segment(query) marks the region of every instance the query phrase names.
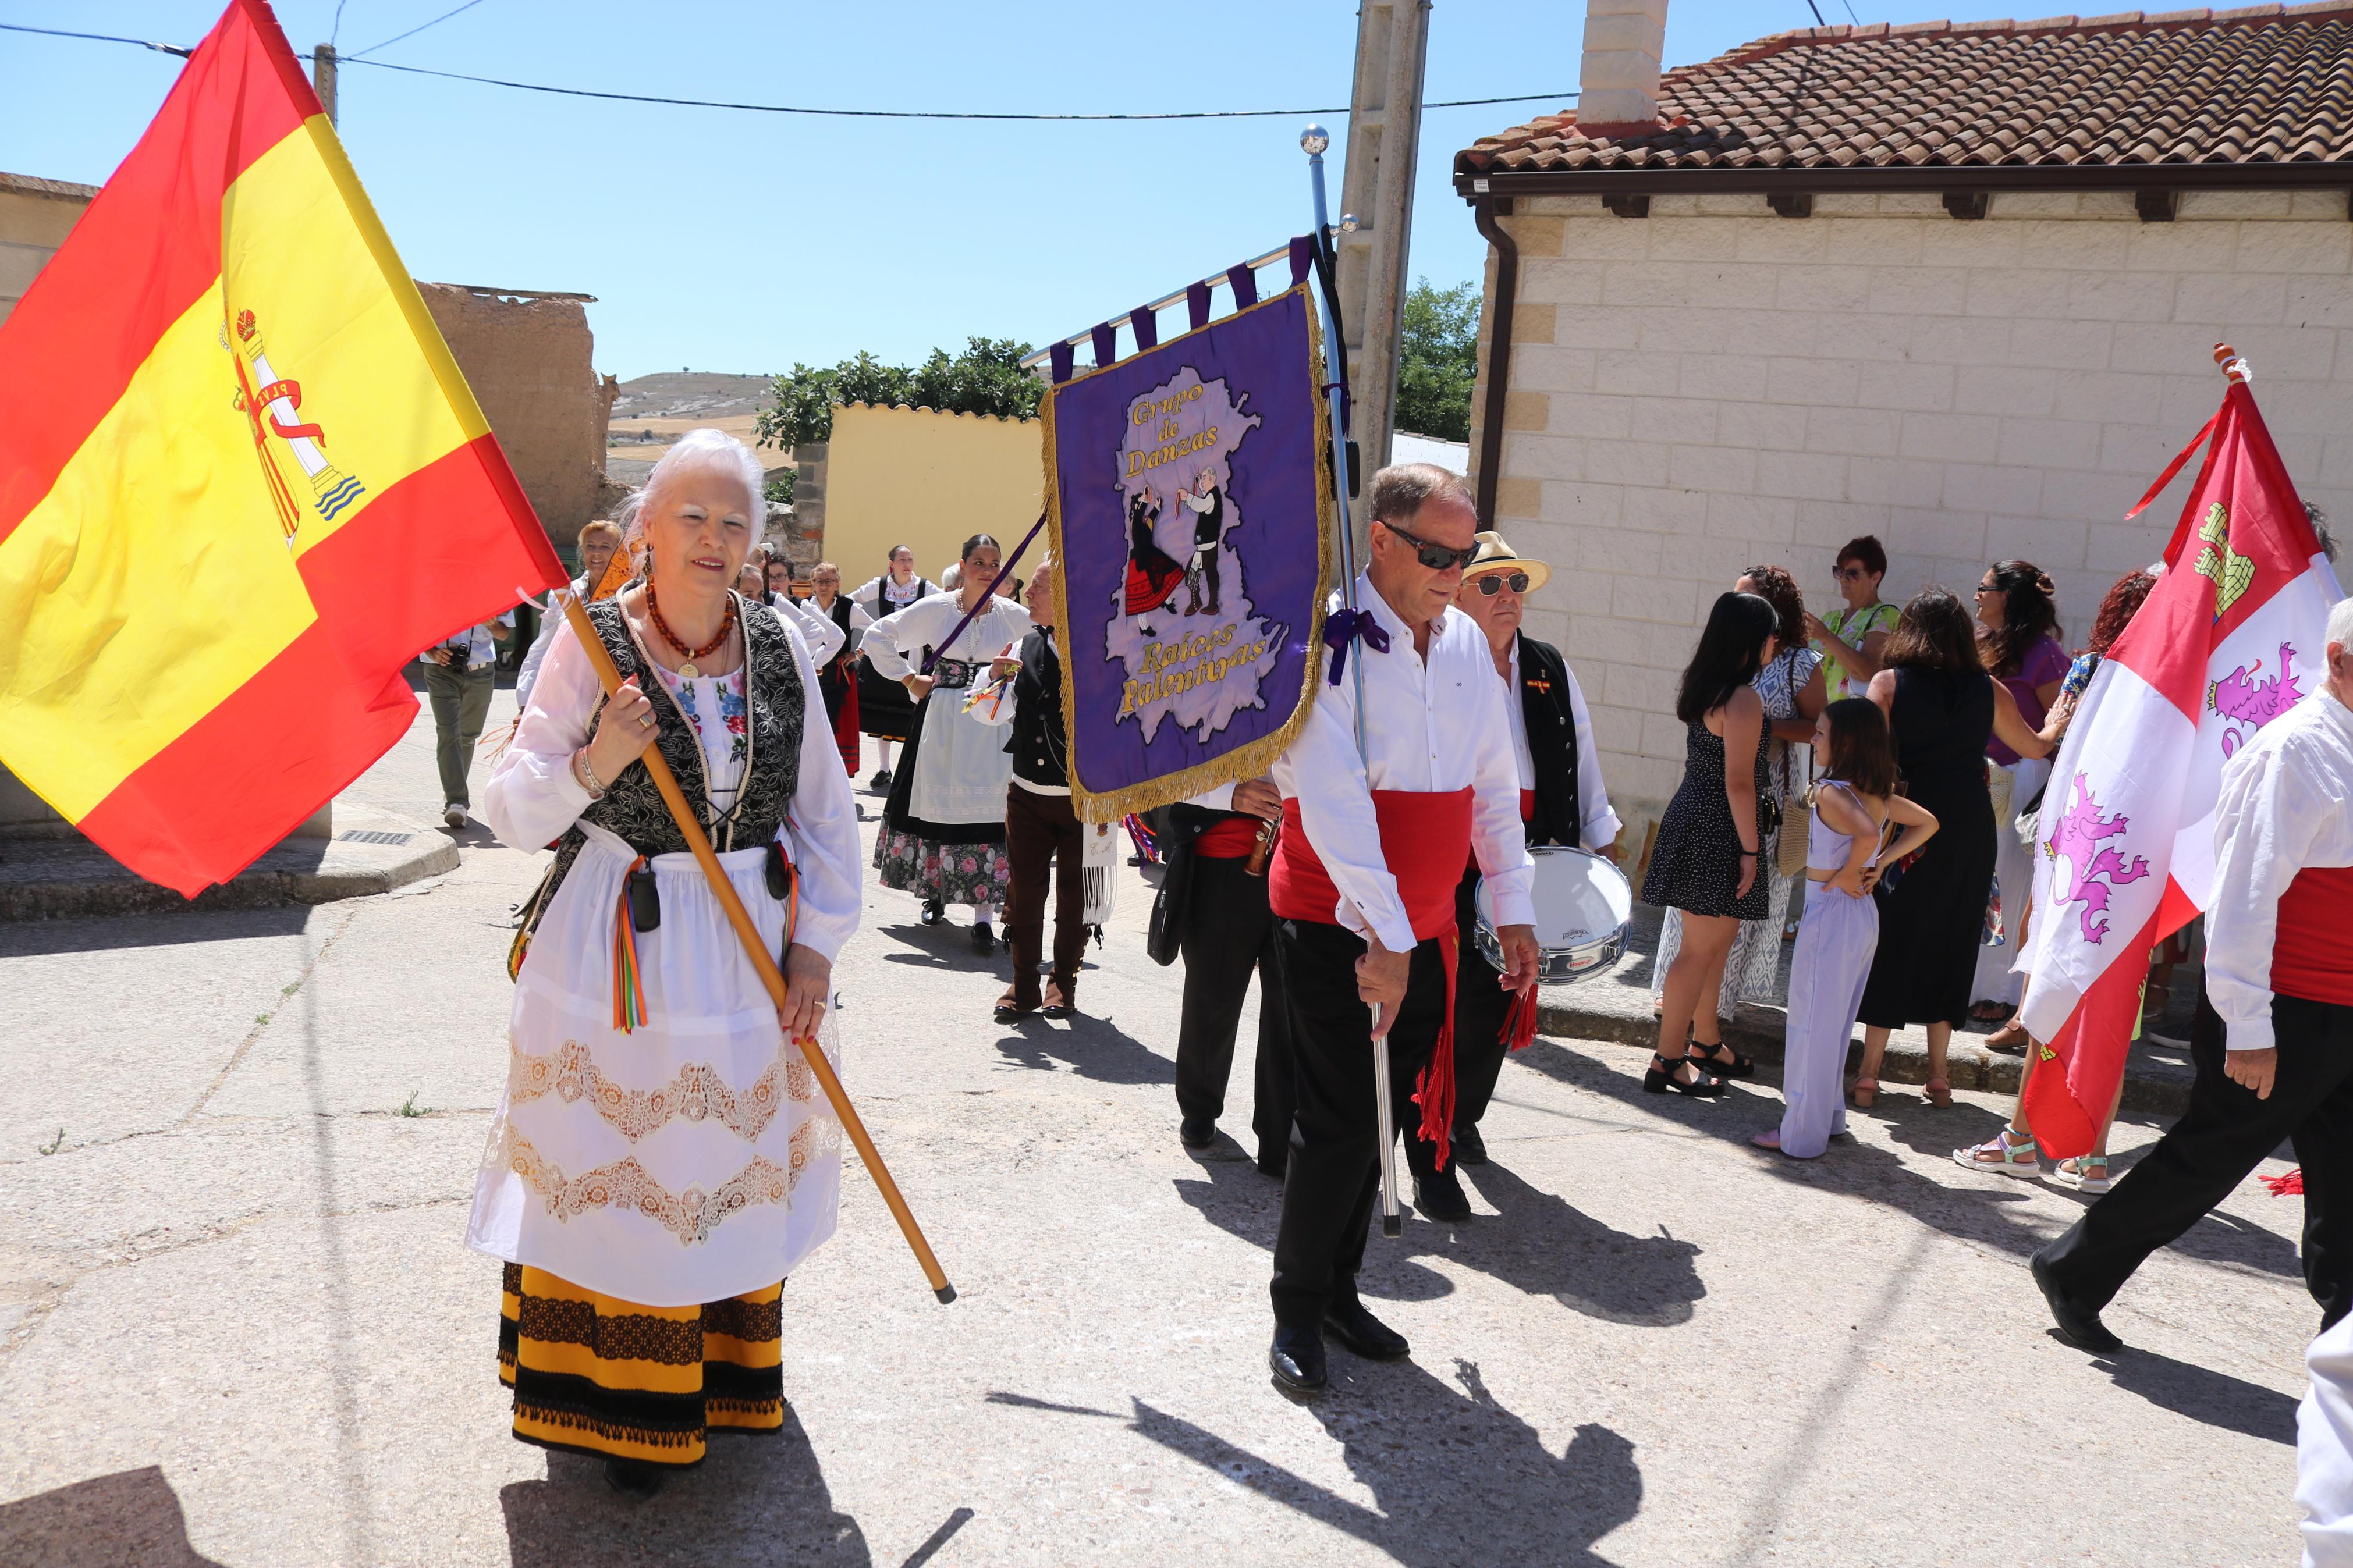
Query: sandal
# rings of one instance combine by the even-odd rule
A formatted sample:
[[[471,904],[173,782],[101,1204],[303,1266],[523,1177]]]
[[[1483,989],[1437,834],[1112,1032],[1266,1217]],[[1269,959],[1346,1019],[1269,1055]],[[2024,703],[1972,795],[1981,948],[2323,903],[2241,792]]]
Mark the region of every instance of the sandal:
[[[1654,1052],[1651,1065],[1643,1076],[1642,1089],[1649,1093],[1674,1092],[1695,1097],[1721,1096],[1725,1089],[1724,1082],[1684,1054],[1672,1061]],[[1693,1069],[1695,1078],[1688,1082],[1678,1076],[1685,1065]]]
[[[1924,1086],[1924,1095],[1930,1105],[1941,1108],[1948,1108],[1953,1104],[1951,1086],[1947,1079],[1938,1077],[1927,1079]]]
[[[1954,1150],[1951,1156],[1956,1163],[1972,1170],[1991,1171],[2014,1176],[2033,1177],[2040,1173],[2037,1143],[2031,1132],[2025,1135],[2023,1142],[2012,1142],[2010,1130],[2005,1125],[1991,1141],[1969,1148]]]
[[[1999,1023],[2012,1010],[2003,1005],[1988,1000],[1976,1002],[1968,1010],[1968,1016],[1970,1020],[1984,1023]]]
[[[1757,1067],[1753,1059],[1734,1050],[1720,1039],[1715,1042],[1697,1041],[1694,1034],[1687,1035],[1686,1058],[1701,1064],[1704,1070],[1725,1079],[1747,1079],[1754,1075]],[[1730,1060],[1726,1061],[1715,1054],[1719,1051],[1729,1052]]]
[[[2108,1173],[2108,1157],[2104,1154],[2087,1154],[2059,1161],[2051,1173],[2052,1179],[2063,1185],[2086,1194],[2096,1194],[2108,1192],[2113,1184]]]
[[[2016,1056],[2023,1056],[2028,1048],[2030,1037],[2021,1019],[2013,1016],[2002,1027],[1988,1037],[1985,1042],[1986,1048],[1996,1053]]]
[[[1855,1080],[1851,1090],[1852,1101],[1856,1107],[1867,1109],[1873,1106],[1880,1085],[1875,1076],[1861,1075]]]

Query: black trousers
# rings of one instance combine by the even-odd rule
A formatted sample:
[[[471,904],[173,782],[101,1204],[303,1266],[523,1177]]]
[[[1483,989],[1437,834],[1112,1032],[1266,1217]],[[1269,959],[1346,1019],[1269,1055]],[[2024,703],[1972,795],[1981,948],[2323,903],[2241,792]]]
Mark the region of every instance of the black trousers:
[[[2275,995],[2273,1010],[2278,1060],[2272,1095],[2263,1100],[2224,1074],[2225,1026],[2201,994],[2190,1042],[2197,1074],[2189,1108],[2179,1122],[2045,1254],[2063,1288],[2094,1310],[2105,1305],[2149,1253],[2179,1237],[2235,1188],[2286,1138],[2303,1165],[2305,1219],[2302,1256],[2308,1289],[2323,1310],[2324,1328],[2353,1310],[2353,1007]]]
[[[1014,1005],[1034,1009],[1043,998],[1037,967],[1041,954],[1044,909],[1050,868],[1060,865],[1052,873],[1056,894],[1053,976],[1066,1000],[1072,998],[1088,932],[1083,921],[1082,827],[1067,795],[1043,795],[1009,783],[1005,828],[1010,879],[1003,919],[1013,963]]]
[[[1378,1189],[1378,1138],[1369,1013],[1357,995],[1355,963],[1366,951],[1364,941],[1337,926],[1278,919],[1275,936],[1290,1011],[1297,1103],[1274,1259],[1271,1297],[1277,1322],[1303,1327],[1318,1325],[1328,1304],[1353,1297]],[[1411,955],[1407,995],[1389,1029],[1394,1111],[1410,1141],[1419,1112],[1410,1100],[1414,1079],[1428,1061],[1444,1011],[1444,978],[1440,942],[1421,941]]]
[[[1222,1115],[1241,1010],[1252,971],[1260,981],[1260,1005],[1252,1123],[1261,1163],[1287,1160],[1293,1096],[1290,1022],[1265,876],[1250,876],[1241,858],[1195,855],[1180,940],[1185,975],[1176,1066],[1176,1094],[1181,1116],[1216,1121]]]

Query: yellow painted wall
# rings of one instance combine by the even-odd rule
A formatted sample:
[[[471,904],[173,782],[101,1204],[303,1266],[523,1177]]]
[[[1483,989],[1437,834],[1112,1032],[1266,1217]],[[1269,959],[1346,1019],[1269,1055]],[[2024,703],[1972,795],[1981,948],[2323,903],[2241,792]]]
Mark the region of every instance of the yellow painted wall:
[[[853,587],[886,569],[888,551],[902,542],[914,549],[918,573],[935,581],[971,533],[991,532],[1010,551],[1039,518],[1042,495],[1042,422],[850,404],[835,410],[826,465],[823,549],[827,558],[839,564],[845,583]],[[1043,546],[1042,535],[1016,572],[1023,578]]]

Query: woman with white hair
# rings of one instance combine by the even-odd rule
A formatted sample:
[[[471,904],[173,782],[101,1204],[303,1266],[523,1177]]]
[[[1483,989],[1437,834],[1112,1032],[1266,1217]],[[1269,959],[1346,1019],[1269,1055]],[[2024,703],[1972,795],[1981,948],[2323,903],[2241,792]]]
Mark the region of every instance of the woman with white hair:
[[[629,530],[645,560],[640,579],[586,613],[626,682],[609,700],[571,626],[559,627],[486,798],[486,818],[510,846],[558,845],[514,945],[509,1078],[479,1177],[468,1243],[505,1261],[499,1374],[514,1391],[513,1434],[522,1441],[603,1457],[617,1489],[648,1496],[671,1468],[701,1461],[710,1432],[776,1433],[782,1428],[781,1279],[835,1229],[841,1131],[795,1041],[814,1035],[836,1050],[828,1010],[832,961],[860,920],[856,811],[826,721],[816,669],[798,631],[733,591],[761,514],[761,465],[743,443],[707,428],[690,433],[654,468]],[[788,984],[783,1005],[773,1003],[640,759],[649,746],[666,761]]]

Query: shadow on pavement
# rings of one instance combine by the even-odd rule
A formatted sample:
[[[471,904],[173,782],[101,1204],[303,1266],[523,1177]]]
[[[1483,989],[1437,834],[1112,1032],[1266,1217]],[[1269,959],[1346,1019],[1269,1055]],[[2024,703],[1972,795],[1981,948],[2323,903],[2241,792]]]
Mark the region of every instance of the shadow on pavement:
[[[1608,1568],[1592,1545],[1637,1514],[1644,1489],[1630,1440],[1598,1424],[1581,1425],[1563,1454],[1552,1455],[1536,1426],[1494,1402],[1472,1362],[1455,1361],[1457,1386],[1409,1362],[1378,1365],[1336,1352],[1333,1358],[1334,1392],[1308,1406],[1341,1448],[1350,1474],[1374,1494],[1371,1507],[1339,1495],[1196,1425],[1134,1399],[1129,1429],[1234,1483],[1364,1542],[1395,1562],[1419,1568],[1451,1568],[1464,1563]],[[989,1400],[1046,1413],[1120,1419],[1116,1413],[1065,1406],[998,1392]]]
[[[1428,1301],[1451,1293],[1454,1282],[1421,1260],[1442,1258],[1535,1296],[1548,1296],[1581,1316],[1634,1326],[1671,1327],[1688,1321],[1705,1289],[1695,1267],[1699,1247],[1663,1233],[1647,1237],[1619,1232],[1492,1163],[1464,1172],[1465,1180],[1502,1212],[1460,1224],[1435,1223],[1410,1215],[1400,1239],[1370,1237],[1359,1288],[1368,1299]],[[1271,1252],[1281,1211],[1282,1188],[1243,1160],[1203,1160],[1200,1168],[1208,1180],[1177,1182],[1178,1196],[1218,1227]]]
[[[513,1568],[582,1568],[659,1562],[715,1565],[792,1563],[821,1568],[869,1568],[874,1560],[856,1520],[835,1510],[819,1465],[796,1413],[787,1405],[782,1430],[773,1436],[716,1436],[704,1464],[672,1476],[659,1495],[640,1502],[610,1489],[601,1459],[549,1451],[547,1479],[510,1484],[500,1492]],[[963,1521],[953,1517],[913,1560],[924,1561]]]
[[[92,1568],[118,1564],[125,1568],[222,1568],[216,1561],[199,1553],[189,1542],[180,1500],[158,1467],[150,1467],[88,1479],[0,1506],[0,1559],[15,1568]]]
[[[104,918],[0,922],[0,959],[289,936],[302,932],[315,907],[298,905],[248,910],[173,910]]]
[[[1032,1016],[1015,1025],[1001,1026],[997,1047],[1008,1062],[1029,1068],[1050,1070],[1059,1063],[1067,1064],[1077,1075],[1099,1082],[1130,1085],[1174,1084],[1175,1065],[1119,1027],[1110,1018],[1092,1016],[1082,1012],[1060,1022]],[[1080,1005],[1085,1005],[1083,974],[1080,991]]]
[[[2211,1426],[2294,1447],[2297,1440],[2297,1399],[2293,1395],[2153,1352],[2129,1348],[2115,1356],[2095,1358],[2095,1367],[2110,1375],[2116,1388],[2137,1395],[2152,1405]]]

